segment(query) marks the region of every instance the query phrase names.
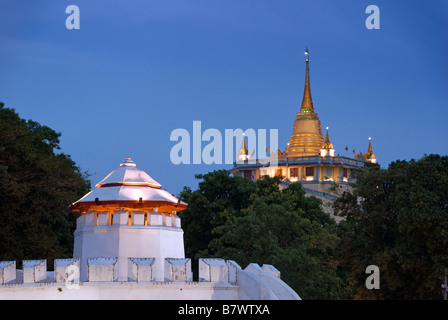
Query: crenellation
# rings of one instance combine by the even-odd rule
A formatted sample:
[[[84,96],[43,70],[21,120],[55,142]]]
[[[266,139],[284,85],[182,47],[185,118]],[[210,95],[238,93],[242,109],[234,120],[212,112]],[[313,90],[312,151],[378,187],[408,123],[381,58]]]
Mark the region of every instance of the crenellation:
[[[0,285],[16,283],[16,262],[14,261],[1,261],[0,264]]]
[[[192,281],[191,260],[190,258],[165,258],[164,275],[165,273],[165,281],[180,282]]]
[[[22,264],[23,270],[23,283],[42,283],[46,282],[47,278],[47,262],[46,258],[41,260],[23,260]]]
[[[70,259],[55,259],[54,262],[54,274],[55,282],[66,282],[71,274],[75,277],[79,275],[80,263],[80,259],[68,258]]]
[[[110,211],[101,211],[97,212],[97,225],[100,226],[107,226],[111,225],[111,218]]]
[[[229,283],[234,284],[236,284],[238,281],[238,270],[241,270],[241,268],[239,264],[232,260],[228,260],[227,259],[226,264],[228,267],[228,279]]]
[[[144,282],[148,282],[155,281],[155,274],[153,270],[155,258],[128,258],[128,281]]]
[[[116,226],[124,225],[128,225],[128,223],[129,211],[123,210],[121,209],[117,211],[113,211],[113,225]]]
[[[216,258],[199,258],[199,281],[218,282],[229,282],[229,268],[224,259]]]
[[[80,268],[80,258],[54,259],[54,279],[48,276],[47,265],[47,260],[43,259],[39,260],[23,260],[23,270],[16,269],[16,261],[0,261],[0,285],[16,283],[48,283],[52,282],[61,283],[66,282],[69,275],[78,273],[73,271]],[[243,269],[235,261],[218,258],[200,258],[198,262],[199,270],[199,282],[217,282],[235,284],[238,282],[238,271]],[[108,281],[112,282],[116,281],[119,266],[117,258],[103,257],[96,257],[87,259],[88,271],[88,277],[87,282],[98,281],[106,282]],[[152,257],[128,257],[128,282],[161,282],[155,279],[156,258]],[[182,282],[192,281],[191,258],[165,258],[163,263],[165,277],[163,282]],[[261,268],[257,263],[251,263],[243,270],[255,274],[268,273],[280,279],[280,272],[274,266],[267,264],[263,264]],[[15,277],[21,272],[23,273],[23,277]]]
[[[273,266],[269,264],[263,264],[261,268],[262,271],[265,272],[269,273],[273,275],[278,278],[280,278],[281,272],[278,270]]]
[[[145,212],[143,211],[132,211],[132,213],[131,217],[132,217],[131,221],[132,225],[139,226],[143,226],[145,222]]]
[[[172,217],[168,215],[164,215],[164,221],[163,225],[168,227],[172,227]]]
[[[115,281],[117,277],[118,270],[116,266],[118,258],[96,257],[98,258],[91,258],[87,259],[88,271],[88,281],[93,282],[91,281],[111,282]]]
[[[149,221],[149,225],[152,226],[162,226],[163,224],[163,215],[160,213],[156,211],[154,211],[150,213]]]
[[[112,211],[90,211],[79,216],[76,222],[76,229],[81,230],[85,228],[98,227],[105,227],[112,226],[116,227],[123,226],[133,226],[160,227],[162,226],[174,228],[181,228],[181,221],[177,214],[161,213],[156,210],[152,211],[140,211],[136,210],[132,211],[120,210],[116,210]]]
[[[112,293],[118,285],[127,288],[145,288],[150,296],[157,299],[162,297],[157,293],[164,289],[165,298],[182,297],[179,287],[188,288],[198,296],[222,299],[263,299],[270,298],[301,299],[280,279],[280,273],[274,266],[265,264],[261,267],[257,264],[251,263],[243,270],[235,261],[215,258],[199,258],[199,281],[192,281],[191,262],[190,258],[165,258],[163,263],[165,277],[162,281],[155,278],[156,259],[152,257],[144,258],[127,257],[128,267],[128,276],[127,281],[117,281],[118,267],[118,258],[97,257],[88,259],[88,280],[81,283],[79,277],[80,259],[55,259],[54,280],[46,268],[46,260],[23,260],[24,270],[16,269],[16,261],[0,261],[0,299],[12,297],[8,292],[12,293],[23,289],[24,294],[29,286],[39,286],[40,290],[50,291],[57,287],[59,292],[75,292],[79,290],[65,290],[62,286],[65,282],[65,288],[87,290],[93,286]],[[35,297],[30,293],[26,293],[31,298]],[[215,291],[219,288],[219,294]],[[81,299],[85,296],[81,294]]]

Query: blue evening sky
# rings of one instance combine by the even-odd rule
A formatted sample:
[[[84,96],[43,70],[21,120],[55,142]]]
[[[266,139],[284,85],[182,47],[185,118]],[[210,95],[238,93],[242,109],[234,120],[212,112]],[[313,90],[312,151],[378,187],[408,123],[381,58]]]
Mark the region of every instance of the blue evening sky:
[[[369,136],[378,160],[383,167],[398,159],[418,159],[426,153],[448,154],[448,0],[394,1],[336,0],[166,0],[160,1],[126,0],[39,0],[0,0],[0,101],[17,111],[22,118],[35,120],[61,133],[61,151],[67,154],[84,170],[92,174],[91,179],[94,185],[128,157],[176,196],[186,184],[196,190],[197,182],[193,175],[231,166],[227,165],[173,165],[170,160],[170,150],[177,143],[170,141],[170,133],[177,128],[184,128],[192,134],[193,121],[201,120],[203,129],[216,128],[224,134],[224,129],[279,129],[279,145],[282,151],[289,141],[295,116],[301,105],[305,75],[304,48],[310,49],[311,89],[315,110],[319,115],[324,132],[327,125],[337,154],[353,156],[352,150],[366,151]],[[380,12],[380,29],[368,30],[365,25],[367,5],[378,5]],[[80,30],[66,29],[66,7],[73,4],[80,8]]]

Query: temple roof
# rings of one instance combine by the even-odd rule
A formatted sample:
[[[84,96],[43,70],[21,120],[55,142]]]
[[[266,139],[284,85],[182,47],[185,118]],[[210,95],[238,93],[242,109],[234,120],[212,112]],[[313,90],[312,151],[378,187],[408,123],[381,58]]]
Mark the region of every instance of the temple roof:
[[[95,188],[88,193],[83,197],[71,205],[71,211],[77,211],[84,212],[90,209],[99,211],[102,210],[112,210],[120,208],[124,208],[130,210],[152,210],[157,207],[158,211],[170,213],[174,211],[180,211],[186,208],[187,204],[181,201],[166,191],[161,189],[161,185],[146,173],[136,167],[136,165],[130,158],[126,158],[119,168],[113,171],[96,185]]]

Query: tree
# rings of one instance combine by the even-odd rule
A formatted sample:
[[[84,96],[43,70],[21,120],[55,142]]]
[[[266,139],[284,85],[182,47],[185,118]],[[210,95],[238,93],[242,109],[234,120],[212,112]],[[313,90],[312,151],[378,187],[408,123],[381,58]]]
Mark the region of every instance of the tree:
[[[86,173],[82,173],[70,156],[62,153],[57,154],[53,151],[59,149],[59,139],[61,135],[50,128],[34,121],[21,119],[13,109],[5,108],[3,103],[0,103],[0,260],[18,260],[19,264],[23,259],[56,258],[71,257],[73,248],[73,232],[75,228],[76,216],[70,212],[68,206],[90,190],[90,184]]]
[[[252,262],[261,264],[265,263],[275,265],[282,273],[282,279],[298,292],[303,299],[321,299],[338,298],[343,287],[343,282],[336,276],[336,265],[333,258],[333,252],[337,245],[336,225],[329,215],[321,211],[321,202],[313,197],[307,197],[299,184],[293,184],[283,190],[279,190],[279,178],[264,178],[255,182],[239,177],[231,177],[227,171],[221,170],[197,177],[205,179],[199,185],[199,190],[192,192],[188,188],[181,194],[190,207],[181,212],[187,250],[194,242],[194,250],[187,253],[196,258],[203,257],[217,257],[234,260],[243,267]]]
[[[182,225],[184,232],[184,237],[186,252],[186,256],[191,257],[195,260],[199,258],[198,254],[207,248],[208,244],[217,236],[213,230],[217,227],[224,224],[228,219],[232,219],[239,214],[239,211],[249,205],[249,196],[255,191],[255,185],[252,181],[239,177],[231,177],[226,170],[222,170],[202,175],[196,175],[196,179],[204,179],[199,184],[199,189],[193,192],[186,186],[181,193],[181,199],[189,204],[187,209],[178,213],[182,220]],[[193,263],[193,269],[195,272],[197,263]]]
[[[340,272],[347,277],[352,288],[351,296],[355,298],[382,299],[441,299],[440,285],[443,277],[443,271],[448,265],[448,156],[425,155],[421,160],[397,161],[390,164],[388,169],[381,169],[377,165],[360,172],[352,193],[345,193],[335,203],[335,213],[345,217],[345,221],[339,224],[339,234],[341,238],[341,245],[339,254],[340,264]],[[380,268],[381,290],[367,290],[364,283],[366,277],[365,268],[372,263]]]

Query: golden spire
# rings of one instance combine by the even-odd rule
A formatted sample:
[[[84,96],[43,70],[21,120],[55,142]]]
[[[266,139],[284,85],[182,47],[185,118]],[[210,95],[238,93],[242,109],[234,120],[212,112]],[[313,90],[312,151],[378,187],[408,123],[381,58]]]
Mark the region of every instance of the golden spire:
[[[333,149],[333,146],[331,142],[330,143],[328,127],[326,127],[326,135],[325,142],[322,147],[324,149]]]
[[[245,139],[245,137],[243,133],[242,145],[239,151],[239,154],[242,155],[248,155],[248,150],[246,146]]]
[[[373,152],[371,144],[371,139],[369,136],[369,142],[368,149],[366,155],[366,160],[373,163],[376,163],[376,158],[374,153]]]
[[[288,157],[295,157],[313,155],[318,155],[321,151],[322,145],[324,144],[324,140],[321,129],[321,124],[317,114],[314,110],[310,89],[309,72],[309,52],[307,48],[305,52],[306,58],[306,69],[305,86],[302,104],[300,110],[297,114],[294,122],[293,131],[287,151]]]
[[[306,58],[306,70],[305,85],[303,98],[302,103],[300,110],[301,113],[314,112],[313,104],[310,90],[309,71],[309,52],[307,48],[306,48],[305,52]]]
[[[238,161],[245,161],[249,159],[248,150],[246,146],[244,132],[243,134],[242,145],[240,149],[239,150],[238,155],[237,157]]]
[[[371,143],[371,139],[369,136],[369,143],[368,147],[367,154],[372,154],[373,153]]]

